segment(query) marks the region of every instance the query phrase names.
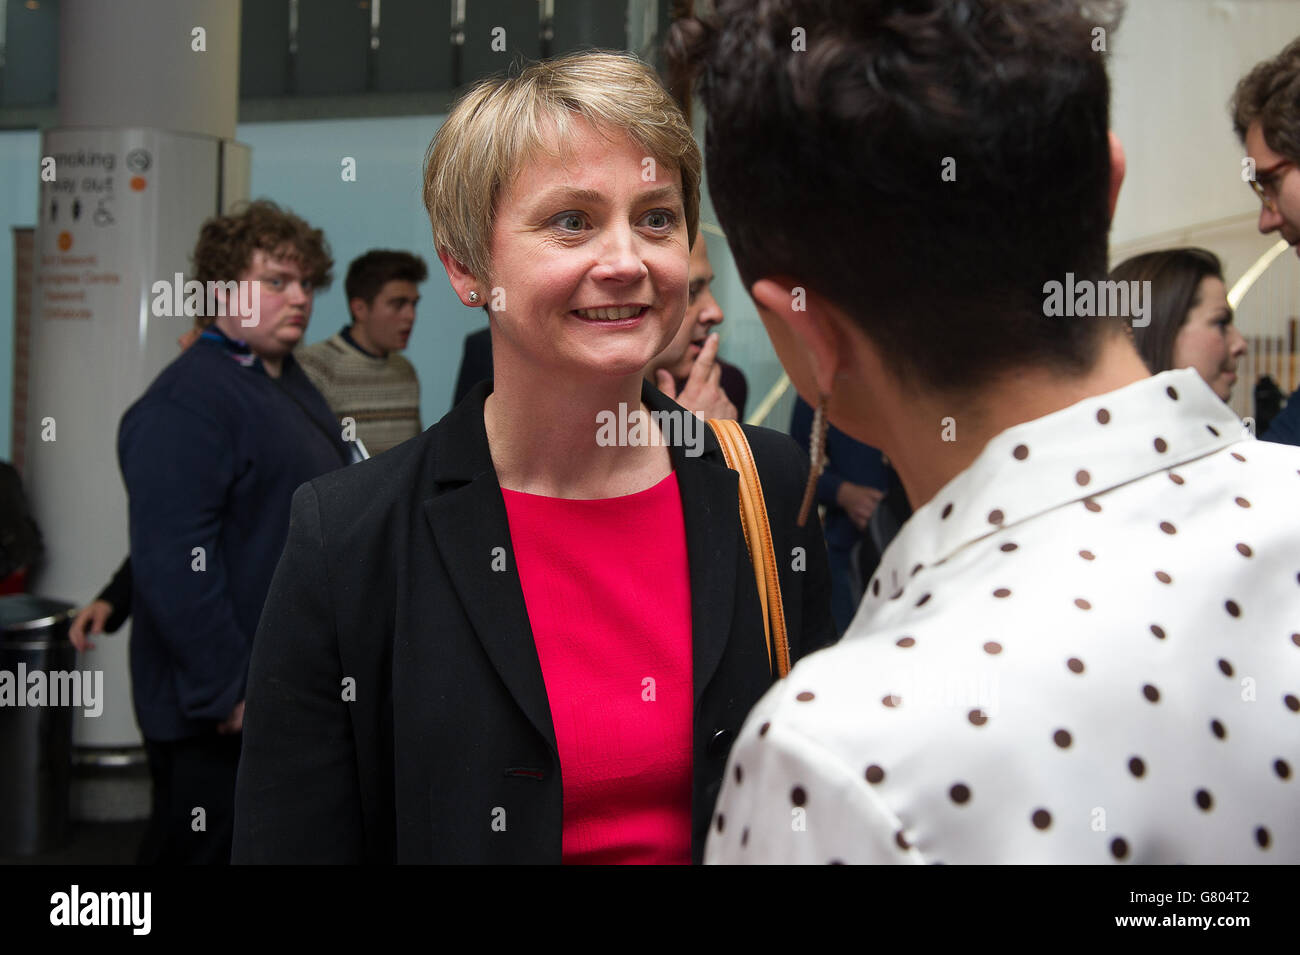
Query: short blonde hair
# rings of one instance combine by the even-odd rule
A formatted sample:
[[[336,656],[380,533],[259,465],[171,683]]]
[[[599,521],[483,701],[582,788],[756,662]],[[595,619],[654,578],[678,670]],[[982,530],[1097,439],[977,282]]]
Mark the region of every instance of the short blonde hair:
[[[556,132],[560,143],[566,142],[574,117],[585,119],[597,127],[625,132],[659,164],[678,169],[689,240],[692,246],[697,235],[701,154],[683,115],[652,69],[631,54],[591,51],[531,64],[514,77],[493,77],[479,83],[458,100],[426,151],[423,173],[423,199],[430,218],[435,249],[448,252],[481,281],[490,275],[490,251],[497,199],[525,162],[539,151],[547,151],[548,132]]]

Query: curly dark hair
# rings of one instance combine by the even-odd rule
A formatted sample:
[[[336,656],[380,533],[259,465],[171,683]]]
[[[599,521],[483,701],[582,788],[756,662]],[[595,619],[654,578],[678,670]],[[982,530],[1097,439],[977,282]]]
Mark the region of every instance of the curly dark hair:
[[[1234,130],[1243,143],[1251,123],[1259,121],[1265,143],[1275,152],[1294,162],[1300,162],[1300,37],[1290,43],[1277,56],[1259,63],[1237,84],[1231,102]]]
[[[400,280],[418,284],[427,280],[428,270],[427,265],[421,257],[401,250],[371,249],[350,263],[344,283],[347,300],[360,299],[370,306],[388,281]]]
[[[259,249],[269,254],[297,263],[318,292],[327,289],[332,282],[333,257],[322,230],[314,228],[300,217],[269,200],[260,199],[239,205],[230,214],[213,217],[204,222],[192,258],[194,279],[200,282],[234,280],[250,266],[254,251]]]
[[[1034,363],[1075,375],[1092,366],[1105,333],[1122,332],[1122,323],[1095,319],[1044,318],[1044,283],[1075,278],[1100,281],[1106,274],[1110,176],[1109,83],[1102,51],[1123,9],[1118,0],[976,0],[718,0],[714,16],[677,20],[668,36],[666,53],[678,86],[693,80],[707,112],[706,155],[710,193],[745,283],[779,275],[814,289],[855,318],[905,387],[969,395],[1009,368]]]

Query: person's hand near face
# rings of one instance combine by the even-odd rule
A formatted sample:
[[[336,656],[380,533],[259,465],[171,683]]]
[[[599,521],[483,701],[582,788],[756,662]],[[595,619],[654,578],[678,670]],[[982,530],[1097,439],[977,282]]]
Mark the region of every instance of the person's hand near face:
[[[727,396],[721,385],[721,366],[717,361],[719,336],[712,332],[705,340],[697,356],[690,365],[688,376],[680,394],[676,393],[675,378],[665,369],[661,368],[656,371],[656,384],[665,395],[703,419],[722,418],[735,420],[738,416],[737,409]]]
[[[884,492],[876,488],[843,481],[836,492],[836,502],[848,515],[856,528],[860,531],[865,531],[874,511],[884,496]]]
[[[708,255],[706,240],[700,235],[690,253],[688,276],[688,303],[684,320],[669,346],[653,360],[653,368],[667,370],[675,381],[688,378],[696,361],[700,356],[710,331],[723,322],[724,315],[710,288],[714,275]]]
[[[704,418],[737,418],[738,412],[721,386],[721,365],[716,363],[717,335],[710,331],[724,320],[724,315],[710,288],[714,275],[708,256],[706,240],[700,235],[691,251],[688,276],[689,284],[688,303],[684,320],[669,346],[655,358],[648,370],[651,379],[663,393]],[[680,394],[676,393],[676,381],[686,379]]]
[[[1227,301],[1225,284],[1216,276],[1206,276],[1200,282],[1193,305],[1174,342],[1173,366],[1177,368],[1193,367],[1224,402],[1228,401],[1236,378],[1236,365],[1247,349],[1245,340],[1233,323],[1233,313]]]

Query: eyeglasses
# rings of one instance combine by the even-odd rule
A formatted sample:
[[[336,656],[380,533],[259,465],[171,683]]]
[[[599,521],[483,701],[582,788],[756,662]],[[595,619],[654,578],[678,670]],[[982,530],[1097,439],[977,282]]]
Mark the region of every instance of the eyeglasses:
[[[1280,178],[1279,173],[1296,164],[1288,160],[1283,160],[1265,170],[1257,170],[1255,176],[1247,181],[1267,210],[1277,214],[1277,183]]]

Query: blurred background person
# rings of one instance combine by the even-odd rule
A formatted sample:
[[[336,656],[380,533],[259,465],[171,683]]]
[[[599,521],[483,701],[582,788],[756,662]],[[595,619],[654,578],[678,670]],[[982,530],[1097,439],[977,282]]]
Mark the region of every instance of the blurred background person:
[[[706,418],[726,418],[743,420],[748,386],[742,370],[717,357],[718,334],[709,335],[724,321],[724,314],[711,289],[714,272],[709,260],[706,240],[700,234],[691,250],[688,277],[688,303],[685,318],[673,341],[647,367],[646,378],[668,397]],[[701,374],[693,374],[702,361]]]
[[[96,648],[88,638],[103,633],[115,633],[130,616],[132,588],[131,564],[129,554],[123,561],[110,581],[93,601],[78,612],[70,626],[69,639],[80,653]],[[183,352],[197,341],[208,320],[203,315],[195,318],[195,324],[177,339],[178,348]]]
[[[344,284],[352,324],[326,340],[302,348],[296,357],[303,369],[322,394],[338,419],[350,418],[355,424],[356,433],[370,454],[378,454],[421,432],[419,379],[415,367],[400,353],[409,345],[420,297],[418,287],[428,276],[425,260],[404,251],[373,249],[351,262]]]
[[[1247,350],[1247,343],[1234,324],[1220,261],[1213,253],[1201,248],[1179,248],[1146,253],[1124,260],[1110,272],[1111,281],[1150,282],[1149,324],[1131,329],[1140,355],[1153,374],[1176,368],[1194,368],[1223,402],[1229,402],[1237,374],[1237,364]]]
[[[0,595],[23,593],[26,589],[29,572],[41,558],[44,551],[42,535],[31,513],[21,476],[10,462],[0,462]]]
[[[141,863],[227,863],[230,857],[235,777],[239,759],[248,661],[256,625],[287,533],[291,494],[302,482],[348,463],[348,451],[326,402],[294,360],[292,352],[306,331],[316,290],[329,285],[332,261],[323,233],[270,201],[260,200],[204,223],[192,257],[195,281],[257,283],[258,297],[228,290],[224,313],[212,317],[197,341],[166,367],[123,417],[118,436],[119,459],[128,497],[133,624],[130,648],[133,704],[145,741],[153,784],[153,811],[140,854]],[[240,299],[257,302],[253,315],[240,315]],[[203,807],[203,828],[193,827],[195,807]]]

